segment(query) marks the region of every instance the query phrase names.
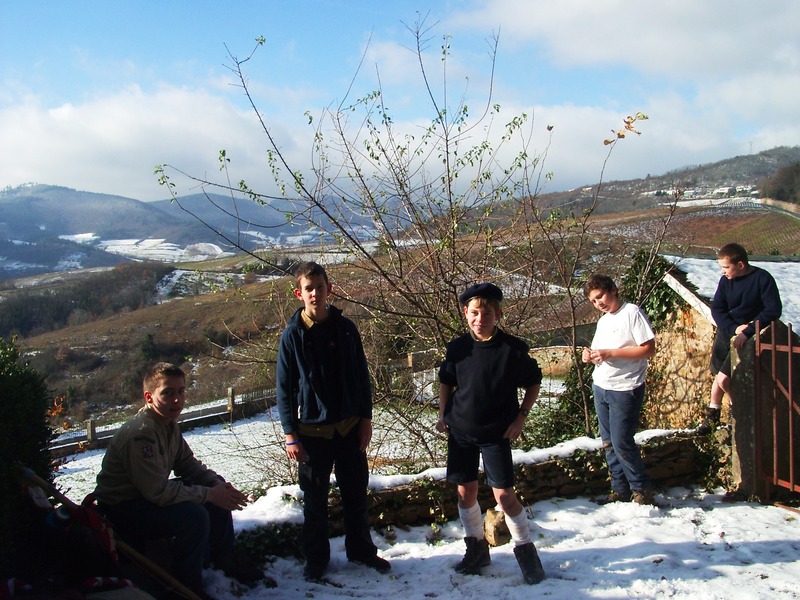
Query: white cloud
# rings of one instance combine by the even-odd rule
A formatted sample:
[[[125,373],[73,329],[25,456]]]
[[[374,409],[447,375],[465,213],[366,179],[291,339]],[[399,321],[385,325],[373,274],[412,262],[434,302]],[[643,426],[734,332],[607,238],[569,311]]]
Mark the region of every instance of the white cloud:
[[[100,97],[83,104],[65,104],[48,109],[33,101],[0,110],[0,128],[9,142],[0,147],[0,160],[4,163],[4,185],[35,181],[85,189],[87,180],[93,182],[90,191],[122,194],[144,200],[166,198],[167,192],[158,186],[153,170],[156,164],[169,163],[191,174],[219,179],[217,156],[219,150],[226,149],[235,167],[235,183],[244,178],[261,187],[269,186],[266,152],[252,111],[236,109],[226,98],[200,90],[165,86],[154,92],[146,92],[133,85],[114,94]],[[300,157],[294,149],[297,142],[277,121],[274,132],[289,156]]]
[[[717,106],[740,118],[757,120],[763,119],[765,115],[771,120],[788,125],[796,124],[798,109],[797,99],[800,95],[800,72],[779,74],[771,73],[755,73],[702,88],[700,101],[707,107]]]
[[[477,10],[460,15],[453,21],[456,25],[473,28],[499,27],[504,37],[515,44],[534,42],[544,44],[551,59],[562,65],[626,64],[642,72],[668,74],[693,79],[730,73],[795,68],[800,50],[797,44],[797,24],[800,20],[800,4],[789,0],[765,0],[759,3],[724,0],[679,0],[645,3],[634,0],[605,0],[601,2],[588,2],[584,0],[485,0]]]
[[[718,0],[645,3],[621,0],[590,2],[583,0],[485,0],[466,13],[455,12],[462,2],[448,5],[448,17],[430,31],[425,63],[436,100],[444,107],[441,52],[442,36],[452,34],[453,48],[446,63],[449,109],[464,97],[474,118],[484,108],[490,70],[485,39],[500,28],[500,46],[493,100],[502,105],[502,118],[536,107],[535,149],[542,150],[547,141],[544,125],[555,125],[547,169],[555,173],[552,190],[596,182],[606,151],[601,142],[626,114],[642,110],[652,118],[641,127],[643,135],[618,145],[606,176],[628,178],[657,174],[685,165],[710,162],[739,154],[800,143],[800,111],[795,98],[800,94],[800,49],[795,30],[800,18],[800,2],[768,0],[759,4]],[[0,186],[35,181],[149,199],[165,197],[152,172],[155,163],[170,163],[194,175],[218,177],[217,152],[224,147],[232,159],[234,181],[245,179],[261,190],[274,191],[266,161],[267,144],[259,125],[241,90],[218,63],[200,67],[197,61],[151,63],[116,58],[98,59],[88,56],[81,58],[81,73],[91,75],[80,92],[61,97],[59,87],[6,73],[0,92],[0,129],[2,133]],[[370,31],[368,27],[347,32],[352,37],[328,57],[298,33],[286,40],[279,36],[244,66],[252,94],[271,132],[294,169],[309,169],[314,131],[303,114],[309,110],[317,122],[325,107],[335,107],[345,97]],[[396,25],[375,29],[361,70],[347,98],[352,101],[377,88],[377,64],[388,107],[398,130],[418,135],[435,114],[421,80],[410,32]],[[175,83],[190,80],[192,87]]]

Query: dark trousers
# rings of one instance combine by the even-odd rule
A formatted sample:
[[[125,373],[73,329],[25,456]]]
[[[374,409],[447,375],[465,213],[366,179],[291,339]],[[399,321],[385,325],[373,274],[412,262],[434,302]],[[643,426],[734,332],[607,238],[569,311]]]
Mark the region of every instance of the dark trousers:
[[[144,551],[147,541],[169,538],[172,563],[171,573],[179,580],[193,590],[202,589],[202,570],[206,560],[219,561],[230,555],[233,549],[234,533],[231,512],[208,503],[202,504],[186,502],[160,507],[143,499],[135,499],[115,505],[100,504],[99,508],[112,524],[116,533],[125,541],[140,551]]]
[[[331,474],[335,466],[336,480],[341,496],[344,520],[346,553],[349,560],[359,560],[374,557],[378,552],[372,540],[368,521],[367,504],[368,469],[366,453],[359,450],[358,426],[343,437],[336,432],[331,440],[318,437],[302,436],[302,442],[309,459],[299,465],[299,485],[304,494],[304,521],[302,533],[303,548],[308,561],[320,564],[328,564],[330,557],[330,548],[328,528],[328,499]]]

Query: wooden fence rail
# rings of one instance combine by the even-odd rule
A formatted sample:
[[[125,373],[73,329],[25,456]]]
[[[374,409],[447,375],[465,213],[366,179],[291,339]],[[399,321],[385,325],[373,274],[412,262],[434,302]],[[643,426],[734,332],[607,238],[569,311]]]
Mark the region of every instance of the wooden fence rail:
[[[266,411],[275,404],[276,392],[274,388],[270,388],[246,391],[237,396],[234,388],[228,388],[228,397],[214,404],[187,410],[180,415],[178,421],[183,432],[198,427],[221,423],[228,423]],[[95,419],[88,419],[85,429],[62,435],[51,442],[50,449],[52,457],[60,457],[70,455],[82,450],[106,447],[122,423],[99,427]]]

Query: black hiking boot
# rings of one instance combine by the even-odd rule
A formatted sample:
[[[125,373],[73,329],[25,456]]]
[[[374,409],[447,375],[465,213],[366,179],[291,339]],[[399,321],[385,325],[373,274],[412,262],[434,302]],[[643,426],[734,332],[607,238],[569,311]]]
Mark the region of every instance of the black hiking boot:
[[[327,568],[327,563],[313,560],[308,560],[305,565],[303,571],[303,576],[306,581],[315,582],[322,580]]]
[[[466,551],[464,558],[454,567],[454,570],[459,573],[472,575],[479,574],[481,569],[489,565],[491,561],[488,543],[485,538],[465,537]]]
[[[534,544],[531,542],[514,547],[514,554],[521,569],[525,583],[530,585],[539,583],[544,580],[546,576]]]
[[[349,558],[348,561],[361,564],[373,569],[382,574],[390,573],[391,569],[391,565],[388,561],[377,555],[369,555],[369,556]]]
[[[720,421],[721,408],[715,407],[707,407],[705,413],[705,417],[696,430],[697,434],[705,435],[715,430]]]

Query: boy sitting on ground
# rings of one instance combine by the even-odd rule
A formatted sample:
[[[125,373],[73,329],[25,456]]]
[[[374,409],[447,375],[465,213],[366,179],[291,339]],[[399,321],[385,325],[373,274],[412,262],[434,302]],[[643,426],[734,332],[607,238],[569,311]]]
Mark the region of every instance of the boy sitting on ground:
[[[163,362],[152,365],[143,378],[144,407],[118,430],[105,453],[94,493],[100,511],[106,516],[120,536],[133,546],[143,550],[145,542],[169,537],[171,544],[172,565],[171,574],[202,598],[209,598],[202,585],[202,570],[206,560],[241,582],[249,585],[265,578],[263,571],[235,557],[232,511],[242,509],[247,503],[246,496],[197,459],[183,437],[177,422],[185,403],[185,374],[178,366]]]

